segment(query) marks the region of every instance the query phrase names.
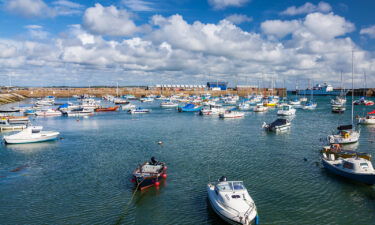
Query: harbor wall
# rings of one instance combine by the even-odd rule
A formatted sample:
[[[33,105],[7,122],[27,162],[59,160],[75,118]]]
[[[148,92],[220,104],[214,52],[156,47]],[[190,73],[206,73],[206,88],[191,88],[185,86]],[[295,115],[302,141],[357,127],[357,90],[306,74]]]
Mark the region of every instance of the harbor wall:
[[[19,94],[15,93],[0,93],[0,105],[11,103],[23,100],[24,98],[25,100],[25,97]]]
[[[258,90],[257,88],[235,89],[230,89],[223,91],[218,91],[206,90],[202,88],[190,89],[189,90],[183,89],[161,88],[153,88],[153,89],[134,87],[118,87],[118,95],[120,96],[129,94],[134,95],[137,97],[145,96],[150,94],[159,95],[169,96],[174,94],[197,95],[208,93],[214,96],[218,96],[228,94],[236,94],[242,96],[250,94],[261,94],[270,95],[272,94],[281,96],[285,96],[286,92],[286,89],[280,88],[273,89],[266,88],[262,88]],[[81,95],[86,94],[93,95],[97,97],[101,97],[107,95],[117,95],[117,89],[113,87],[87,88],[44,88],[41,87],[37,88],[21,88],[13,89],[11,93],[16,93],[30,98],[43,97],[51,95],[58,97],[70,97],[74,95]]]

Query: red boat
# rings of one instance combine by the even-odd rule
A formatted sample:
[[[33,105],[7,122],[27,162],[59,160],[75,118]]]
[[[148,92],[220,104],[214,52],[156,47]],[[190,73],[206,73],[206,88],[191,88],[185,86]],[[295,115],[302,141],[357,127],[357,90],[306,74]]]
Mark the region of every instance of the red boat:
[[[119,106],[113,106],[115,107],[100,108],[95,109],[95,112],[104,112],[113,111],[117,111],[119,108]]]
[[[154,186],[159,187],[160,183],[160,181],[167,178],[167,168],[166,164],[162,162],[158,162],[154,157],[152,157],[150,162],[146,162],[143,164],[138,166],[133,172],[133,177],[132,182],[134,182],[139,190],[142,190],[149,187]]]

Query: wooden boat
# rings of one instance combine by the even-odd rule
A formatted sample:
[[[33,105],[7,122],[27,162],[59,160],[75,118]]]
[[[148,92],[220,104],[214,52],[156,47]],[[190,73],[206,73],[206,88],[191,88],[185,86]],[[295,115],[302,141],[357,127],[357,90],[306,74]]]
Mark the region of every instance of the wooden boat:
[[[117,111],[119,108],[119,106],[113,106],[115,107],[100,108],[95,109],[95,112],[104,112],[113,111]]]
[[[152,157],[150,162],[146,162],[141,165],[138,166],[133,172],[133,179],[132,181],[137,185],[136,188],[140,190],[142,190],[152,186],[159,186],[160,184],[160,180],[168,178],[167,177],[167,167],[165,163],[157,161],[154,157]]]
[[[343,146],[339,144],[333,144],[329,146],[324,146],[322,150],[321,149],[321,154],[325,153],[327,156],[331,154],[332,154],[336,157],[334,158],[347,158],[358,157],[363,158],[367,160],[371,160],[372,158],[372,156],[371,155],[367,153],[363,153],[351,150],[347,150],[343,149]]]

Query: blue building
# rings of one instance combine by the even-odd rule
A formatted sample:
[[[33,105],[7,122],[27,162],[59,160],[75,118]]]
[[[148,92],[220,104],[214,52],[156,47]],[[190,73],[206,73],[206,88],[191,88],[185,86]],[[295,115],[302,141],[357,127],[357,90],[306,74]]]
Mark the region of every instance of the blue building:
[[[207,87],[210,88],[220,88],[220,90],[227,90],[227,88],[228,82],[207,82]]]

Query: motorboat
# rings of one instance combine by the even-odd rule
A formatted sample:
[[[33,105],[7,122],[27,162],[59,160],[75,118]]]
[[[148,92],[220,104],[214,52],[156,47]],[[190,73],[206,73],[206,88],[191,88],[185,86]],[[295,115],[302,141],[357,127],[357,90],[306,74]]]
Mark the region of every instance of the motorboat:
[[[295,109],[290,105],[286,105],[284,106],[283,107],[283,108],[277,111],[277,115],[280,116],[291,116],[296,114],[296,109]]]
[[[136,107],[137,106],[129,102],[126,103],[121,105],[121,109],[124,111],[132,109],[135,109]]]
[[[358,123],[364,125],[375,125],[375,110],[374,110],[370,112],[365,116],[363,117],[358,117]]]
[[[155,159],[155,157],[152,157],[150,162],[146,162],[138,166],[133,172],[133,179],[132,181],[136,184],[136,188],[140,190],[153,186],[159,186],[162,179],[166,179],[167,177],[167,167],[165,163],[164,162],[160,162]]]
[[[307,102],[308,100],[308,98],[306,97],[300,97],[299,100],[301,102]]]
[[[222,113],[219,113],[219,117],[222,118],[240,118],[244,117],[245,113],[243,112],[241,112],[228,110]]]
[[[121,98],[115,98],[112,100],[114,103],[115,104],[125,104],[129,103],[128,100]]]
[[[170,101],[163,101],[165,102],[161,102],[160,107],[165,108],[173,108],[178,107],[178,103],[177,103]]]
[[[340,96],[336,96],[336,98],[331,100],[331,105],[345,105],[347,101],[345,97]]]
[[[248,103],[242,102],[244,103],[239,104],[238,107],[239,110],[250,110],[251,108],[250,104]]]
[[[370,185],[375,184],[375,171],[371,162],[371,161],[363,157],[355,156],[350,158],[346,158],[340,157],[336,158],[335,154],[330,154],[322,153],[321,159],[323,165],[325,169],[334,174],[356,181]]]
[[[297,98],[292,99],[289,103],[290,105],[295,106],[301,106],[301,101]]]
[[[69,102],[64,104],[63,104],[58,107],[58,110],[62,112],[64,112],[72,110],[81,108],[81,106],[73,104],[74,103]]]
[[[29,117],[25,116],[2,116],[4,117],[0,117],[0,120],[6,120],[10,123],[8,124],[13,124],[28,123],[29,121]]]
[[[4,136],[5,143],[10,144],[20,144],[29,143],[42,142],[47,141],[54,140],[58,137],[59,133],[60,132],[52,131],[42,131],[43,127],[41,126],[30,126],[25,129],[15,134],[7,136]]]
[[[328,135],[327,139],[330,145],[331,144],[347,144],[354,143],[358,141],[360,136],[360,132],[355,130],[354,130],[352,125],[344,125],[337,127],[338,133],[336,134]]]
[[[331,109],[332,113],[340,113],[338,114],[344,113],[346,109],[345,105],[332,105],[332,108]]]
[[[93,110],[97,108],[100,108],[100,101],[98,101],[92,98],[83,98],[85,99],[81,99],[81,103],[79,108],[82,108],[89,109]]]
[[[307,110],[313,110],[317,107],[317,103],[312,101],[310,101],[306,102],[303,106],[302,109]]]
[[[358,100],[356,100],[352,103],[355,105],[361,105],[370,106],[374,105],[374,102],[370,100],[368,100],[363,97],[362,97]]]
[[[35,114],[37,116],[45,116],[43,117],[52,116],[61,116],[62,114],[62,112],[57,110],[52,109],[48,109],[46,110],[36,111]]]
[[[26,124],[10,124],[7,119],[0,119],[0,131],[6,131],[21,130],[26,128],[27,127]]]
[[[93,109],[87,108],[81,108],[77,109],[72,109],[74,110],[64,112],[63,115],[71,117],[75,117],[88,116],[94,115],[94,113]]]
[[[225,109],[221,107],[223,106],[217,105],[212,105],[208,107],[207,106],[202,109],[201,109],[199,114],[202,115],[219,115],[220,113],[224,113],[225,111]]]
[[[95,112],[102,112],[117,111],[119,108],[119,106],[116,106],[112,107],[103,107],[95,109]]]
[[[150,97],[146,97],[144,98],[140,98],[140,101],[143,102],[153,102],[154,100],[155,99]]]
[[[201,106],[189,103],[182,107],[178,107],[178,111],[181,112],[199,112],[202,108]]]
[[[268,109],[268,107],[261,105],[256,105],[253,109],[254,112],[266,112]]]
[[[207,187],[208,199],[212,209],[214,210],[216,214],[229,224],[239,224],[244,225],[259,224],[259,221],[257,213],[257,209],[253,199],[252,199],[242,181],[227,181],[226,177],[222,176],[217,182],[208,183]]]
[[[269,124],[268,124],[265,122],[263,123],[262,128],[263,128],[267,131],[275,132],[280,131],[284,131],[290,128],[291,126],[291,122],[287,119],[282,118],[278,118],[273,122]]]
[[[150,112],[152,110],[140,108],[135,108],[137,109],[132,109],[128,110],[128,113],[133,114],[145,114]]]

